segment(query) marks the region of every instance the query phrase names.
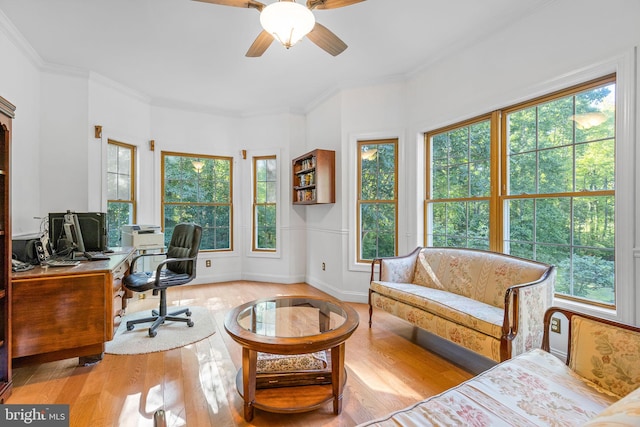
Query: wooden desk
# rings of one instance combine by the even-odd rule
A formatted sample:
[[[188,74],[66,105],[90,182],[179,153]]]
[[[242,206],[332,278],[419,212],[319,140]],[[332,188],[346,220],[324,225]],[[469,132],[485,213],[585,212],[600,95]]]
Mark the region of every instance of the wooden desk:
[[[105,342],[111,340],[120,321],[125,306],[122,280],[129,267],[135,248],[124,248],[113,253],[108,261],[82,261],[80,265],[72,267],[36,267],[32,270],[12,273],[12,354],[14,366],[31,363],[40,363],[80,356],[80,364],[92,363],[101,360]]]

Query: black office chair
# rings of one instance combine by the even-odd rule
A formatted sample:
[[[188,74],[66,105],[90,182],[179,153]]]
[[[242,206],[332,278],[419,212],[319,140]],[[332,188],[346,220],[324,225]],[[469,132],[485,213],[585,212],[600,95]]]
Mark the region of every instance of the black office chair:
[[[136,262],[146,256],[159,256],[163,255],[167,258],[159,264],[155,272],[140,272],[132,273],[124,277],[123,282],[125,287],[134,292],[142,292],[153,289],[153,295],[160,294],[160,301],[159,310],[152,310],[152,317],[138,319],[127,322],[127,330],[133,330],[135,324],[153,322],[149,329],[149,336],[154,338],[157,334],[156,328],[167,320],[186,322],[189,327],[194,326],[189,308],[184,308],[171,313],[167,313],[166,300],[166,288],[185,284],[196,278],[196,264],[203,229],[198,225],[190,223],[182,223],[175,226],[169,247],[166,253],[149,253],[136,256],[132,261],[130,271],[134,271]],[[176,317],[184,313],[188,317]]]

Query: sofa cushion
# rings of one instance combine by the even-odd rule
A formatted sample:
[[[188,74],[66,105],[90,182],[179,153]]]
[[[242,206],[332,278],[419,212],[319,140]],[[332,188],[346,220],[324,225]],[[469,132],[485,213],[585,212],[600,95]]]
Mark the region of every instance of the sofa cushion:
[[[584,425],[586,427],[624,426],[640,426],[640,388],[634,391],[607,408],[596,417],[591,420]]]
[[[326,369],[328,365],[327,361],[326,350],[314,353],[294,355],[284,355],[259,352],[257,356],[257,360],[256,373],[262,373],[293,372],[315,370],[321,370]]]
[[[502,336],[502,324],[504,316],[504,310],[466,297],[449,292],[408,283],[379,282],[374,281],[369,285],[373,291],[424,310],[443,318],[478,331],[498,339]]]
[[[427,258],[426,252],[423,249],[418,255],[415,267],[415,272],[412,281],[406,281],[419,285],[442,290],[446,290],[444,286],[436,275],[435,272]]]
[[[619,397],[625,396],[636,389],[640,381],[640,335],[635,332],[577,316],[572,316],[572,325],[571,348],[577,350],[571,352],[569,366],[580,375]]]
[[[502,254],[464,249],[446,248],[423,248],[419,253],[413,282],[426,286],[449,291],[493,306],[503,308],[506,289],[514,285],[538,281],[548,269],[546,265]]]
[[[361,425],[393,427],[404,426],[467,425],[516,426],[547,426],[552,425],[581,426],[614,402],[616,398],[607,394],[599,393],[596,389],[573,373],[567,366],[554,356],[541,350],[536,349],[499,364],[485,372],[441,394],[425,400],[410,407]]]
[[[472,351],[478,354],[496,362],[501,362],[500,340],[494,337],[433,314],[427,311],[386,296],[374,292],[370,294],[372,306],[385,311],[391,314],[433,334]]]

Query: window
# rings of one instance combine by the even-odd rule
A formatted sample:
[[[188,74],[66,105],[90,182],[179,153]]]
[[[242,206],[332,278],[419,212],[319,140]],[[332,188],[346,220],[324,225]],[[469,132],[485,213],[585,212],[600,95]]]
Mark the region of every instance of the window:
[[[426,242],[431,245],[485,248],[552,264],[557,267],[556,296],[608,307],[615,306],[615,137],[615,75],[603,78],[495,112],[489,116],[425,135],[428,168],[425,218]],[[495,142],[499,133],[501,157]]]
[[[615,79],[611,78],[504,111],[503,119],[504,169],[506,190],[504,199],[505,225],[505,252],[557,265],[556,293],[566,297],[582,299],[607,305],[615,305],[614,278],[615,174]]]
[[[427,200],[426,207],[430,221],[428,228],[427,241],[428,246],[450,246],[489,249],[489,237],[490,208],[492,200],[491,175],[492,148],[491,117],[487,116],[466,123],[427,134],[428,147],[426,164],[430,165],[427,177]]]
[[[162,217],[165,236],[165,242],[168,246],[175,225],[182,222],[193,222],[199,224],[203,229],[201,245],[201,250],[229,251],[233,249],[232,220],[233,207],[232,202],[232,157],[209,156],[189,154],[162,152]]]
[[[264,157],[253,157],[253,220],[252,247],[253,251],[276,251],[276,218],[277,176],[277,162],[275,156],[266,156]]]
[[[108,140],[107,151],[107,216],[108,240],[107,245],[110,247],[117,247],[121,246],[121,234],[120,229],[122,225],[131,224],[136,223],[135,177],[135,158],[136,150],[135,146],[130,145],[118,142],[112,140]]]
[[[358,172],[357,229],[357,240],[358,262],[367,262],[379,257],[392,256],[397,255],[397,217],[398,213],[397,188],[397,139],[385,140],[359,141],[357,146]]]

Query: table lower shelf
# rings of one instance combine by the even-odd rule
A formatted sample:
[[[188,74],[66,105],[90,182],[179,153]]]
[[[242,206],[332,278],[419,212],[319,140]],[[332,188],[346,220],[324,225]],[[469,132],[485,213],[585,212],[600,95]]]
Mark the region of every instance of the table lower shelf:
[[[296,413],[312,411],[321,407],[334,400],[332,384],[324,384],[322,385],[301,385],[256,389],[253,407],[266,411],[276,413]],[[237,372],[236,381],[236,386],[239,394],[244,400],[242,368]],[[345,368],[343,386],[346,382],[347,373]],[[291,391],[293,387],[296,391]]]

